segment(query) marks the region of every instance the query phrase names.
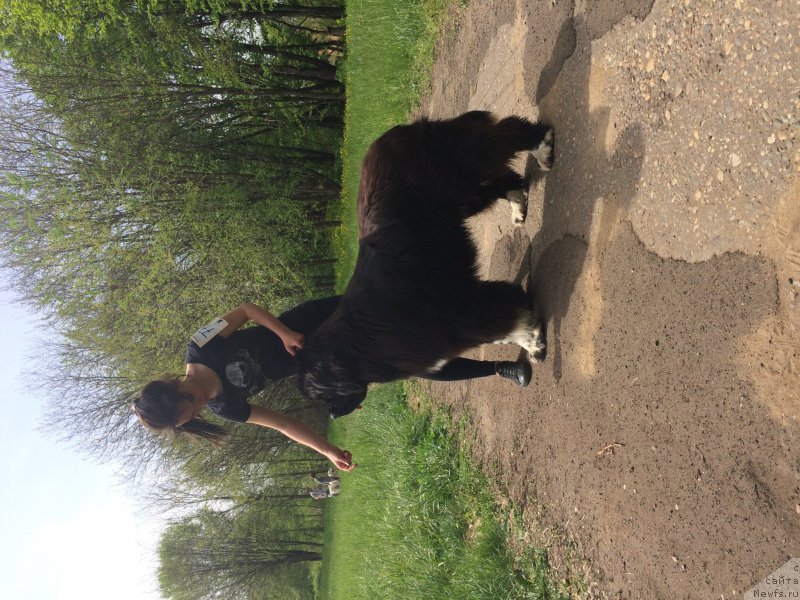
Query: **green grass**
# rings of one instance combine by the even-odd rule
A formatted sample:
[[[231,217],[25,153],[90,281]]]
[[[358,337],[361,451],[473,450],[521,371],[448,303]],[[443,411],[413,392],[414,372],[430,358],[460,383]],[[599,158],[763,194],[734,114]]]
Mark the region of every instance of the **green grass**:
[[[481,599],[547,599],[560,597],[549,579],[545,555],[534,550],[523,556],[514,556],[509,549],[509,538],[520,533],[509,513],[497,507],[485,477],[469,463],[469,447],[464,447],[448,416],[424,410],[416,415],[404,405],[406,384],[392,384],[373,389],[362,411],[335,423],[329,432],[333,441],[351,450],[358,466],[353,473],[344,475],[341,495],[327,503],[325,518],[325,548],[319,583],[321,600],[341,600],[414,598],[418,600]]]
[[[352,272],[357,250],[356,200],[360,165],[370,143],[394,125],[408,122],[408,114],[418,106],[421,95],[428,89],[435,41],[443,19],[449,6],[463,4],[464,0],[348,0],[347,5],[347,51],[344,68],[347,96],[342,154],[343,174],[343,196],[338,217],[344,225],[334,234],[334,249],[338,259],[337,273],[339,280],[346,280]]]

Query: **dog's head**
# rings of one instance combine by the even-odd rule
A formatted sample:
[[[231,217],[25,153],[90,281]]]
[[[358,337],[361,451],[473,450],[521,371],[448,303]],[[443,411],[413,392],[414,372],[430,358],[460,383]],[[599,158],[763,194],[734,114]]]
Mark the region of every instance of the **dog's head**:
[[[334,418],[349,414],[359,406],[366,396],[368,386],[358,378],[358,367],[343,353],[338,353],[333,348],[312,339],[307,341],[305,348],[298,355],[299,366],[298,385],[302,393],[310,399],[324,403]]]

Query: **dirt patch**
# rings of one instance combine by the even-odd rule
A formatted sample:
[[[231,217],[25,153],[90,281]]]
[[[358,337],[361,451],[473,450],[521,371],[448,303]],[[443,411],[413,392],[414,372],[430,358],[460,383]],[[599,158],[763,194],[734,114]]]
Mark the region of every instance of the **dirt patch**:
[[[746,2],[506,0],[488,3],[472,2],[456,35],[442,37],[426,114],[446,118],[477,107],[551,122],[556,129],[556,165],[546,177],[533,176],[528,220],[516,229],[503,202],[470,224],[480,248],[484,276],[527,282],[546,319],[549,354],[525,390],[493,380],[433,385],[434,397],[469,418],[477,437],[476,456],[531,520],[534,540],[548,544],[560,574],[589,574],[595,596],[634,598],[735,598],[800,552],[800,182],[800,80],[796,71],[800,62],[800,6],[778,0],[767,12]],[[491,346],[473,354],[492,359],[515,357],[517,348]]]

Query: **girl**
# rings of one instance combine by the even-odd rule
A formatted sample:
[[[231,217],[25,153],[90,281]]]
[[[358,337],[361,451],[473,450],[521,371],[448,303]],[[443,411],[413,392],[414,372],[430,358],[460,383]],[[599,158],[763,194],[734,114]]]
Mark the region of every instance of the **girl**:
[[[337,447],[299,420],[271,409],[249,403],[247,399],[270,383],[296,374],[295,354],[303,348],[305,337],[311,333],[335,311],[340,296],[306,302],[276,317],[266,310],[253,304],[243,304],[197,331],[190,339],[186,355],[186,372],[183,377],[159,379],[148,383],[131,408],[142,423],[154,430],[185,434],[219,443],[226,437],[225,429],[200,417],[201,409],[206,408],[223,419],[271,428],[325,456],[339,469],[350,471],[355,467],[350,453]],[[447,381],[499,375],[525,387],[530,381],[531,367],[527,360],[512,362],[477,361],[458,357],[437,372],[419,377]],[[243,328],[251,320],[257,326]]]

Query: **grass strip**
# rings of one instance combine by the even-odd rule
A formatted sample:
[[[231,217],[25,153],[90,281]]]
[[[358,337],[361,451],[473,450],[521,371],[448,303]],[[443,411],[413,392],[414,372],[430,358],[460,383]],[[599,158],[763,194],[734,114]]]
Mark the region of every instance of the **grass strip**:
[[[556,586],[550,581],[544,553],[535,551],[515,557],[509,549],[509,536],[520,534],[508,511],[498,509],[486,478],[470,464],[469,450],[457,441],[464,438],[448,416],[424,410],[417,415],[405,406],[405,389],[408,384],[383,385],[372,390],[363,410],[336,423],[329,433],[334,441],[351,450],[359,466],[354,473],[345,475],[341,494],[327,503],[325,518],[325,552],[320,574],[320,599],[338,600],[415,598],[420,600],[481,599],[560,599]]]
[[[352,0],[347,2],[347,50],[343,69],[347,93],[344,134],[342,149],[343,183],[342,201],[335,216],[343,224],[334,234],[334,251],[338,259],[337,276],[339,281],[346,281],[353,271],[358,244],[356,209],[360,164],[371,142],[393,126],[407,122],[409,113],[417,106],[423,93],[428,89],[434,56],[434,47],[442,22],[451,6],[464,4],[464,0]]]

